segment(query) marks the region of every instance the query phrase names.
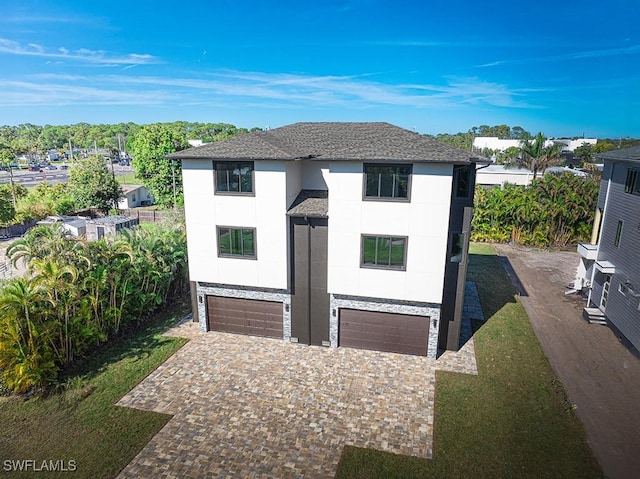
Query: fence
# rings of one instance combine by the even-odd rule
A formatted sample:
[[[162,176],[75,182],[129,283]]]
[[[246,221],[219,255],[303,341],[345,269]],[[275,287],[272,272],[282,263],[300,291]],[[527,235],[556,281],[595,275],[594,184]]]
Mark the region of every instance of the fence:
[[[121,214],[130,217],[138,219],[139,223],[150,223],[157,222],[161,221],[166,218],[166,213],[156,210],[147,210],[129,209],[121,210]]]
[[[21,224],[17,224],[6,226],[0,227],[0,238],[8,238],[22,235],[31,228],[36,225],[36,221],[32,220]]]

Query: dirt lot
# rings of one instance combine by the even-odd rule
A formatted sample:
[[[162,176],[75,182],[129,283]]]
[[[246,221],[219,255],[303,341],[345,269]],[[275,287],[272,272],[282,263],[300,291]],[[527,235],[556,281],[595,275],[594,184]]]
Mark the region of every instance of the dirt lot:
[[[607,476],[614,479],[638,477],[640,469],[640,359],[621,343],[611,329],[606,326],[587,323],[582,317],[582,308],[584,304],[579,295],[564,296],[565,287],[573,280],[579,260],[578,254],[571,252],[551,252],[505,245],[496,245],[498,255],[507,258],[523,288],[521,299],[543,348],[553,367],[563,383],[570,399],[585,427],[589,442],[595,455]]]

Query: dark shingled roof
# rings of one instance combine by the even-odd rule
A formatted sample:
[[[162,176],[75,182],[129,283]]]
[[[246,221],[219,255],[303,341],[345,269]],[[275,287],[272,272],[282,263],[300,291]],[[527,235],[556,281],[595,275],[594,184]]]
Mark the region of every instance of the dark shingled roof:
[[[293,216],[321,217],[326,218],[328,215],[328,191],[324,190],[301,190],[289,209],[286,215]]]
[[[640,161],[640,146],[636,146],[628,148],[613,150],[602,153],[595,156],[605,160],[617,160],[636,161]]]
[[[327,160],[356,160],[379,161],[467,163],[474,161],[489,162],[469,152],[438,141],[432,138],[386,123],[365,122],[361,123],[325,122],[327,123],[297,123],[279,128],[239,135],[229,139],[177,152],[166,156],[175,159],[186,159],[257,160],[261,159],[284,160],[306,159]]]

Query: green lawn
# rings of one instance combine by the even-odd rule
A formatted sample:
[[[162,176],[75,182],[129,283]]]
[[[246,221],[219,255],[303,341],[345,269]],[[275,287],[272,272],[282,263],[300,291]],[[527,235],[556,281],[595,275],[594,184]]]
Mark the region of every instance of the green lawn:
[[[135,178],[135,173],[128,173],[126,174],[119,174],[115,176],[117,182],[122,185],[140,185],[142,180]]]
[[[159,316],[142,330],[121,339],[97,352],[92,358],[77,366],[66,375],[67,389],[44,398],[34,397],[28,399],[0,398],[0,467],[4,468],[6,460],[52,460],[74,461],[78,469],[74,472],[59,473],[60,476],[97,479],[114,477],[169,420],[170,416],[115,406],[119,399],[185,343],[184,339],[162,336],[162,331],[185,315],[190,305],[186,299]],[[54,474],[42,472],[4,474],[13,477],[55,477]]]
[[[472,245],[468,279],[476,282],[487,321],[474,335],[479,375],[474,376],[445,372],[437,372],[434,453],[432,461],[349,447],[344,449],[336,478],[400,478],[404,479],[417,478],[596,478],[604,476],[587,444],[584,430],[568,401],[563,387],[551,368],[537,340],[521,303],[515,299],[513,289],[491,245]]]

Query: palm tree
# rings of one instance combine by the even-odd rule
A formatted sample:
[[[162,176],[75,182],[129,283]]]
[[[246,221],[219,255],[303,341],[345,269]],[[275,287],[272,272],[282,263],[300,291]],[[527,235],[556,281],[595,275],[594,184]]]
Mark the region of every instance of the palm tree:
[[[509,159],[505,164],[506,168],[516,166],[526,168],[533,172],[533,178],[537,179],[538,173],[543,174],[551,166],[558,164],[561,157],[561,146],[554,143],[550,145],[546,146],[546,139],[543,133],[540,132],[531,140],[526,139],[521,142],[520,152],[520,156],[515,158]]]
[[[5,284],[0,293],[0,362],[0,370],[7,385],[16,392],[23,392],[34,386],[41,386],[54,380],[58,368],[54,361],[51,349],[51,322],[47,320],[44,304],[46,300],[41,287],[27,278],[17,278]]]

